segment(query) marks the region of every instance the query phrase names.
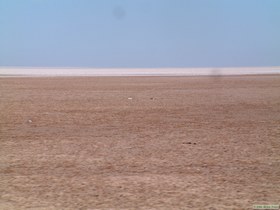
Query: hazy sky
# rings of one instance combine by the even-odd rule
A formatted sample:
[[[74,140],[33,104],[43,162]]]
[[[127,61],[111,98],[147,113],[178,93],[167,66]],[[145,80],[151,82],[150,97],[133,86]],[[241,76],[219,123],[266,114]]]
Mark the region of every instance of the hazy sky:
[[[92,67],[214,67],[237,66],[280,66],[280,0],[0,0],[0,66]]]

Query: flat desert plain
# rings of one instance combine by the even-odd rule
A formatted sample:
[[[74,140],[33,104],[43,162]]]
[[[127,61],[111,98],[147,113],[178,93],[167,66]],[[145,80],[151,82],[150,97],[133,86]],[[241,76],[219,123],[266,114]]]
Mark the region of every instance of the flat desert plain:
[[[19,78],[0,78],[0,209],[162,209],[253,209],[253,205],[262,204],[280,204],[280,75],[260,76],[198,77],[65,77]]]

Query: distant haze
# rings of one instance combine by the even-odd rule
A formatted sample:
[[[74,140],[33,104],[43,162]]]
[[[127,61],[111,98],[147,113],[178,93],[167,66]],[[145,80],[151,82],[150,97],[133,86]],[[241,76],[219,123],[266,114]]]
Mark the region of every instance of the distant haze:
[[[0,0],[0,66],[53,67],[82,67],[105,68],[141,68],[182,67],[218,67],[261,66],[280,66],[280,0],[143,0],[16,0]]]

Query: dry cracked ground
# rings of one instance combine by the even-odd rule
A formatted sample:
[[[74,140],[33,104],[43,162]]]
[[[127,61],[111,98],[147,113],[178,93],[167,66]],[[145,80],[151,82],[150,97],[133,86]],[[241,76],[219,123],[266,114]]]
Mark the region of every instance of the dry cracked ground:
[[[0,209],[34,209],[38,210],[49,209],[169,209],[252,209],[255,204],[280,204],[280,75],[263,76],[199,77],[89,77],[11,78],[0,78]]]

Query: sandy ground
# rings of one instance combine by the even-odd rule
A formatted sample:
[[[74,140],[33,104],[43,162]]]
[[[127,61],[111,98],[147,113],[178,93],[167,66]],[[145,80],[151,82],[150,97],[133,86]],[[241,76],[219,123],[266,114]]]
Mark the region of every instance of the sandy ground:
[[[109,77],[67,78],[0,78],[0,209],[186,209],[252,209],[253,204],[280,204],[280,76],[236,76],[232,77]]]

